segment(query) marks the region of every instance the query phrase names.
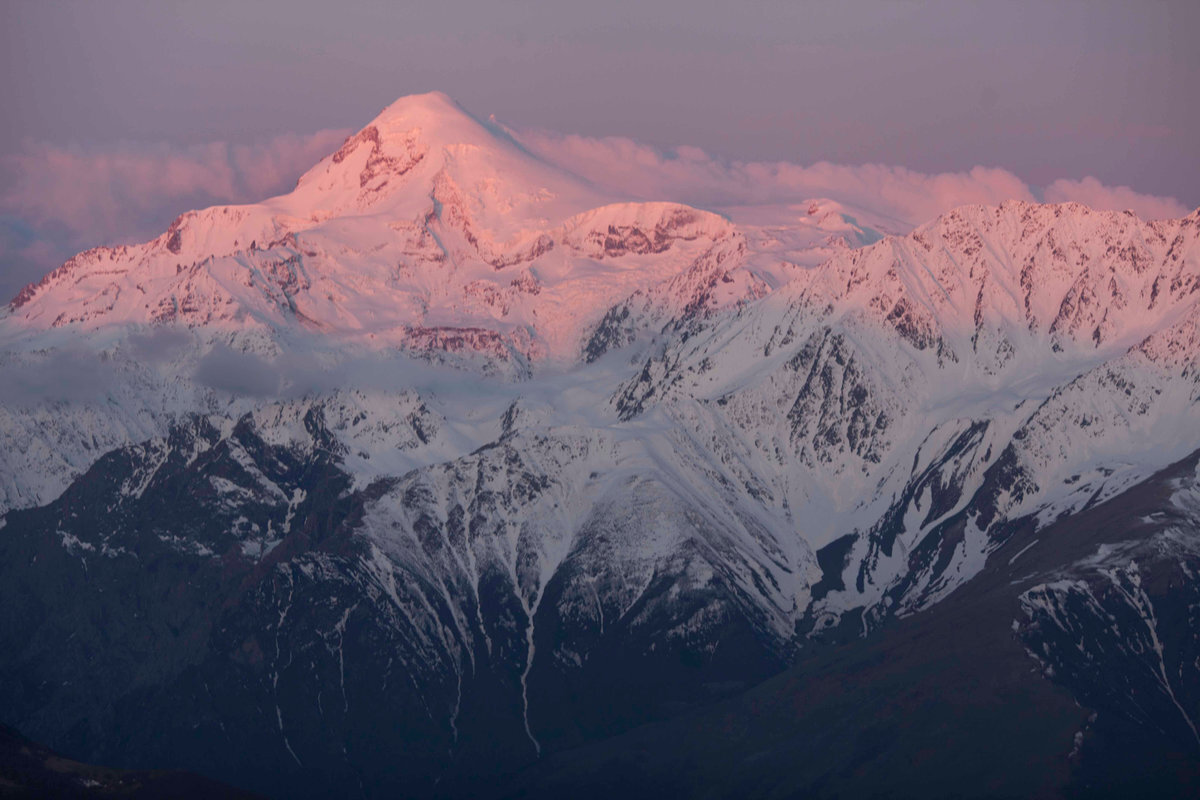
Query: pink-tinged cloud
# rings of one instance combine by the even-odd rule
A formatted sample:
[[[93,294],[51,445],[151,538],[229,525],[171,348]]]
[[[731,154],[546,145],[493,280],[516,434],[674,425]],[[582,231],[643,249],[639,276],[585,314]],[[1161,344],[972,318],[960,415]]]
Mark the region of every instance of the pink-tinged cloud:
[[[29,143],[20,154],[3,157],[0,165],[0,303],[83,249],[100,245],[148,240],[161,233],[181,212],[222,203],[251,203],[291,189],[300,175],[339,147],[349,131],[321,131],[303,136],[287,134],[259,144],[229,144],[220,142],[181,148],[165,145],[120,145],[105,150]]]
[[[1050,202],[1060,202],[1075,201],[1099,210],[1121,211],[1131,210],[1143,219],[1158,219],[1182,217],[1189,213],[1189,209],[1174,198],[1142,194],[1126,186],[1107,187],[1094,177],[1089,176],[1079,180],[1058,179],[1045,189],[1045,201]]]
[[[191,208],[223,203],[253,202],[290,189],[301,173],[338,147],[348,132],[327,129],[307,136],[287,134],[256,145],[233,145],[221,142],[182,148],[159,145],[146,146],[124,145],[104,150],[29,144],[22,153],[4,158],[2,165],[10,183],[0,198],[0,211],[18,217],[34,227],[64,232],[71,242],[80,246],[148,238],[159,233],[174,216]]]
[[[526,147],[544,159],[580,175],[606,189],[644,199],[669,199],[709,208],[788,203],[825,197],[893,219],[902,226],[915,226],[955,207],[968,204],[996,204],[1011,199],[1035,201],[1036,191],[1008,170],[978,166],[966,172],[927,174],[900,167],[875,164],[852,166],[822,162],[808,166],[785,162],[752,162],[722,161],[693,146],[664,151],[621,137],[593,138],[528,130],[517,135]],[[1099,209],[1133,210],[1144,218],[1179,217],[1188,211],[1178,200],[1139,193],[1127,187],[1106,187],[1092,177],[1080,181],[1058,180],[1045,190],[1046,202],[1078,201]]]
[[[0,159],[0,304],[29,282],[34,281],[79,251],[96,245],[145,241],[161,233],[175,216],[185,211],[217,204],[254,202],[289,190],[303,172],[340,146],[348,130],[325,130],[309,135],[286,134],[255,145],[213,143],[188,147],[122,145],[104,149],[28,144],[20,153]]]

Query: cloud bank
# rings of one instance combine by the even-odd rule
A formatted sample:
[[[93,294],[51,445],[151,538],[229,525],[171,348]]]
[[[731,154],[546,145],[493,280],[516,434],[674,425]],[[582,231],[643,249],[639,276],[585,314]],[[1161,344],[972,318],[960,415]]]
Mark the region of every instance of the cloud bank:
[[[154,386],[164,379],[182,391],[213,390],[219,401],[242,398],[288,401],[354,386],[355,391],[394,393],[413,391],[427,392],[443,397],[463,397],[473,403],[479,401],[479,375],[450,366],[430,363],[410,354],[396,351],[348,354],[319,337],[291,340],[288,350],[271,357],[237,349],[217,340],[206,344],[198,333],[180,327],[158,326],[130,334],[115,353],[91,349],[84,343],[0,358],[0,408],[34,409],[57,403],[94,404],[141,403],[144,399],[136,388],[131,396],[130,386]],[[530,384],[496,385],[487,390],[490,398],[529,394]],[[187,357],[198,349],[203,351],[194,362]]]
[[[40,359],[0,364],[0,406],[16,408],[38,407],[50,402],[68,402],[83,403],[100,402],[120,377],[93,353],[80,348],[64,348],[51,351]]]
[[[745,162],[720,160],[693,146],[662,150],[620,137],[594,138],[533,130],[514,134],[529,150],[545,160],[580,175],[604,189],[644,199],[668,199],[708,208],[793,203],[824,197],[889,218],[907,226],[915,226],[957,206],[968,204],[996,204],[1009,199],[1037,201],[1039,192],[1010,171],[1001,168],[977,166],[965,172],[927,174],[897,166],[870,164],[852,166],[821,162],[806,166],[787,162]],[[1049,202],[1077,201],[1102,210],[1130,210],[1147,219],[1184,216],[1189,210],[1174,198],[1142,194],[1128,187],[1107,187],[1091,176],[1080,180],[1058,180],[1045,189],[1044,199]]]
[[[173,218],[184,211],[216,204],[252,202],[289,190],[304,171],[338,148],[348,131],[325,130],[309,135],[287,134],[253,145],[217,142],[187,147],[123,144],[103,149],[28,143],[21,152],[0,159],[0,284],[0,303],[8,299],[24,284],[37,278],[79,251],[97,245],[149,240],[163,231]]]
[[[1046,187],[1044,199],[1053,203],[1075,201],[1099,210],[1119,211],[1132,210],[1144,219],[1159,219],[1185,216],[1190,210],[1175,198],[1154,196],[1140,193],[1126,186],[1108,187],[1094,177],[1088,176],[1079,181],[1060,179]]]

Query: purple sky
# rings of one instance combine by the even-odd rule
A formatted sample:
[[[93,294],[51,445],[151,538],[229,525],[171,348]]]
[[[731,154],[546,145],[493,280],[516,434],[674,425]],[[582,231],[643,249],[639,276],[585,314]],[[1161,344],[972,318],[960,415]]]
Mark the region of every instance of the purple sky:
[[[1176,198],[1188,209],[1200,204],[1200,46],[1200,2],[903,2],[637,0],[320,3],[289,0],[178,2],[12,2],[0,3],[0,108],[0,197],[0,291],[104,230],[110,238],[137,234],[119,214],[78,231],[84,208],[57,220],[48,208],[71,200],[56,194],[31,212],[19,200],[36,190],[36,179],[15,175],[31,159],[79,159],[103,153],[110,169],[116,156],[188,154],[197,170],[228,164],[227,183],[171,192],[171,185],[120,200],[156,212],[166,221],[197,202],[249,200],[298,174],[342,130],[360,126],[400,95],[440,88],[478,116],[493,114],[512,127],[626,137],[660,147],[695,145],[720,158],[894,164],[925,172],[966,171],[977,165],[1004,167],[1035,187],[1091,175],[1105,184]],[[273,157],[268,169],[249,165]]]

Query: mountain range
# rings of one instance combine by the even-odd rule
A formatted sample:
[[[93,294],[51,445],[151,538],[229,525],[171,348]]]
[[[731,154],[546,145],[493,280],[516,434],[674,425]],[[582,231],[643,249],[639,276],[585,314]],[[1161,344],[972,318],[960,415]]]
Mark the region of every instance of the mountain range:
[[[807,198],[759,225],[673,202],[631,202],[537,158],[510,132],[436,93],[400,99],[301,177],[293,192],[255,204],[188,211],[150,243],[88,250],[19,293],[0,314],[0,721],[74,759],[132,769],[183,769],[267,796],[771,796],[1073,796],[1136,791],[1186,795],[1200,786],[1200,601],[1194,572],[1200,569],[1200,213],[1155,222],[1069,203],[960,207],[913,229],[833,198]]]

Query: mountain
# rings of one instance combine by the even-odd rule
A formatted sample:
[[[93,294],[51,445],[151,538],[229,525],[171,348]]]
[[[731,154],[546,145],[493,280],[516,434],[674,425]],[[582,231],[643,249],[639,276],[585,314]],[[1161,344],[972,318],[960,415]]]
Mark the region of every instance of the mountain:
[[[735,698],[589,746],[554,755],[513,779],[500,795],[511,797],[701,796],[715,798],[802,797],[1055,797],[1188,797],[1200,788],[1194,709],[1199,701],[1196,656],[1200,636],[1197,620],[1197,457],[1193,455],[1105,502],[1003,545],[978,576],[929,611],[910,616],[875,634],[834,646],[814,647],[787,670]]]
[[[71,327],[93,330],[119,325],[174,325],[284,337],[295,328],[336,337],[344,344],[478,351],[500,360],[577,356],[581,335],[613,302],[678,275],[704,257],[714,262],[738,252],[739,239],[732,226],[718,216],[670,203],[622,203],[598,194],[579,180],[537,161],[497,127],[475,121],[444,95],[438,93],[400,99],[300,178],[293,192],[254,205],[216,207],[180,215],[159,238],[140,246],[88,250],[16,296],[8,307],[11,317],[22,329]],[[736,274],[722,294],[736,299],[756,289],[749,276]]]
[[[166,433],[172,417],[224,403],[207,396],[203,379],[216,370],[218,387],[269,395],[345,385],[344,370],[370,373],[354,384],[381,385],[375,362],[400,351],[421,359],[526,379],[537,364],[567,368],[585,351],[593,360],[613,345],[628,344],[636,331],[687,314],[727,307],[762,294],[798,268],[766,251],[749,264],[746,234],[716,215],[670,203],[629,203],[594,192],[581,181],[535,159],[498,126],[477,122],[441,93],[400,99],[302,177],[292,193],[253,205],[216,207],[181,215],[159,238],[141,245],[89,249],[22,291],[0,313],[0,365],[11,375],[0,422],[6,458],[0,461],[0,509],[46,503],[101,455],[115,447]],[[791,237],[770,239],[790,257],[831,252],[828,237],[855,229],[829,208]],[[79,399],[91,400],[68,421],[42,417],[46,399]],[[634,317],[605,316],[615,304],[638,298]],[[90,376],[98,351],[106,374]],[[9,413],[18,406],[35,406],[29,414]]]
[[[669,345],[618,391],[616,404],[622,418],[632,420],[652,409],[717,440],[734,428],[724,465],[780,508],[814,547],[850,548],[845,573],[830,578],[835,585],[851,577],[852,589],[836,588],[812,607],[836,616],[866,603],[868,616],[924,608],[979,570],[987,553],[1010,535],[1007,521],[1035,515],[1040,525],[1100,501],[1196,449],[1198,382],[1198,216],[1153,223],[1076,206],[1034,206],[1011,202],[998,208],[960,208],[902,237],[835,257],[748,309],[703,323],[700,330]]]
[[[668,774],[722,739],[683,736],[680,725],[757,725],[744,704],[761,700],[804,713],[742,740],[777,749],[842,714],[842,732],[818,759],[796,765],[791,791],[879,790],[912,734],[1011,732],[1043,713],[1048,731],[1012,750],[1048,766],[1024,784],[906,778],[902,794],[1070,793],[1097,785],[1107,754],[1143,737],[1165,735],[1177,786],[1187,786],[1200,754],[1184,733],[1200,719],[1189,589],[1196,532],[1184,483],[1200,446],[1200,215],[1151,222],[1073,204],[964,207],[905,233],[820,197],[755,227],[679,204],[613,198],[528,154],[509,133],[435,94],[400,99],[301,178],[294,192],[253,205],[191,211],[147,244],[87,251],[19,294],[0,317],[0,720],[76,759],[133,768],[180,767],[269,796],[471,796],[563,790],[594,780],[598,764],[647,752],[664,768],[613,772],[699,794],[704,786]],[[968,698],[980,682],[1012,680],[1013,711],[953,729],[952,710],[905,695],[915,728],[868,713],[896,676],[867,665],[896,663],[932,697]],[[1075,741],[1076,706],[1121,722]],[[965,623],[993,664],[965,658],[954,634]],[[761,787],[780,786],[791,768],[765,756]],[[819,783],[826,762],[861,777]],[[1086,520],[1111,525],[1100,548]],[[1146,749],[1128,748],[1129,763],[1149,763]]]

